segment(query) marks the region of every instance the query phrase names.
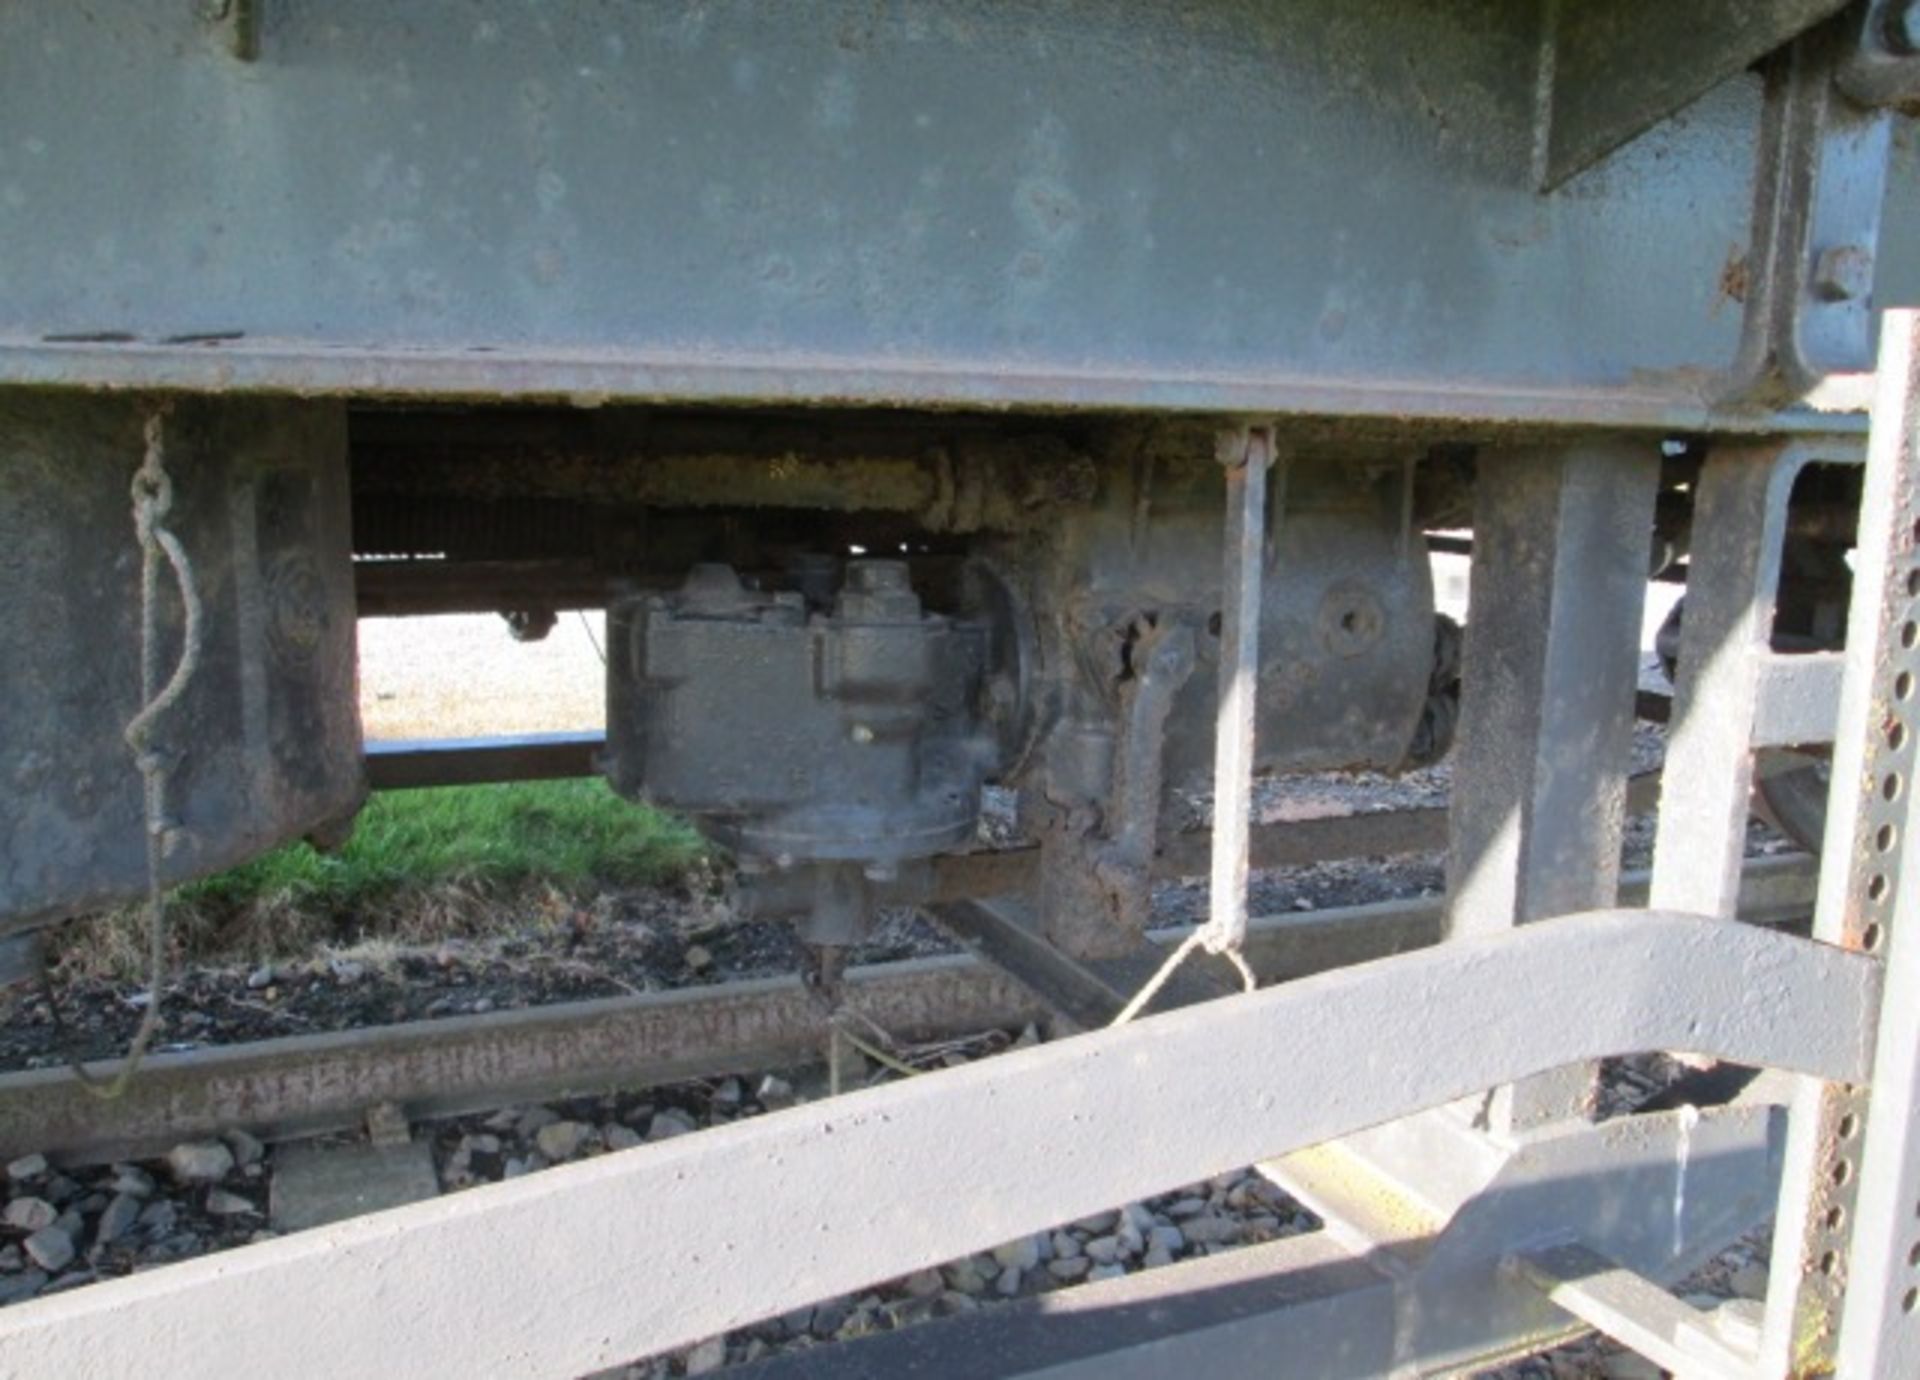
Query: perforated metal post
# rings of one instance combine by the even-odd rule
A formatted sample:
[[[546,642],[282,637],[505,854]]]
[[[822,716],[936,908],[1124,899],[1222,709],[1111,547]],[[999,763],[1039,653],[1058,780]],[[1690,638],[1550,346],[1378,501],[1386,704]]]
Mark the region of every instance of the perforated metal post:
[[[1920,886],[1903,864],[1907,837],[1920,823],[1913,801],[1915,743],[1920,731],[1920,463],[1915,435],[1920,425],[1920,311],[1886,314],[1861,514],[1815,938],[1884,959],[1885,985],[1870,1085],[1805,1084],[1794,1101],[1776,1232],[1764,1351],[1766,1373],[1837,1370],[1846,1377],[1901,1377],[1920,1374],[1920,994]]]

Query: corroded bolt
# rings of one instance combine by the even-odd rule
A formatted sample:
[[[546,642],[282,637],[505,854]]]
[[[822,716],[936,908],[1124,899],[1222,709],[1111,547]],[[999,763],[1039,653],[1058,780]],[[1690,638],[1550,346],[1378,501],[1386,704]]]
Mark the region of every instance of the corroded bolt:
[[[1861,246],[1848,244],[1829,247],[1821,251],[1816,260],[1813,278],[1813,289],[1822,300],[1835,303],[1864,299],[1872,289],[1873,259],[1871,253]]]
[[[1920,0],[1905,0],[1905,3],[1895,3],[1889,6],[1884,16],[1883,29],[1884,42],[1891,51],[1903,56],[1920,55]]]

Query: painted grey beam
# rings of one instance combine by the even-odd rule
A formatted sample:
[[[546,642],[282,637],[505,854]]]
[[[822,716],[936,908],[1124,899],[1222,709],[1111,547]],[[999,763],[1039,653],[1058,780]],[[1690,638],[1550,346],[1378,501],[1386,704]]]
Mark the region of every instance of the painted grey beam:
[[[741,1380],[900,1380],[1160,1380],[1177,1375],[1204,1377],[1278,1375],[1290,1380],[1366,1380],[1389,1373],[1394,1366],[1395,1298],[1390,1278],[1341,1248],[1326,1232],[1315,1232],[1097,1283],[831,1347],[791,1352],[733,1373]]]
[[[1757,1380],[1757,1355],[1741,1353],[1715,1335],[1711,1315],[1682,1301],[1667,1289],[1582,1245],[1562,1244],[1528,1252],[1516,1259],[1513,1266],[1559,1307],[1665,1369],[1695,1380]]]
[[[1568,1063],[1634,1050],[1669,1048],[1846,1081],[1864,1077],[1878,982],[1869,960],[1775,933],[1656,912],[1602,912],[1481,936],[1035,1048],[13,1307],[0,1313],[0,1355],[16,1380],[100,1380],[127,1375],[362,1376],[370,1374],[572,1376],[677,1346],[1110,1207]]]
[[[1807,746],[1831,743],[1834,735],[1845,657],[1843,652],[1823,652],[1800,654],[1765,654],[1759,664],[1754,730],[1754,746]]]
[[[123,1098],[103,1104],[58,1067],[0,1075],[0,1160],[42,1151],[69,1163],[106,1162],[237,1127],[269,1138],[357,1128],[373,1103],[392,1102],[416,1117],[449,1114],[618,1087],[637,1088],[680,1078],[716,1076],[816,1058],[825,1034],[816,1005],[799,999],[797,979],[781,978],[255,1042],[152,1056]],[[853,968],[846,1000],[891,1033],[912,1038],[1014,1025],[1040,1014],[1040,1006],[1015,980],[972,958],[956,956]],[[1247,956],[1264,982],[1285,981],[1430,945],[1439,939],[1440,902],[1419,898],[1314,912],[1289,912],[1253,921]],[[1784,923],[1810,914],[1816,877],[1810,859],[1792,855],[1753,860],[1742,896],[1742,917],[1756,924]],[[1644,901],[1647,879],[1639,874],[1622,887],[1628,903]],[[1165,929],[1150,936],[1162,951],[1185,933]]]
[[[1449,938],[1616,905],[1648,559],[1660,462],[1657,450],[1638,438],[1607,438],[1536,449],[1513,449],[1481,456],[1476,480],[1470,594],[1474,613],[1465,632],[1447,864]],[[1497,1092],[1488,1115],[1496,1131],[1528,1128],[1579,1113],[1589,1102],[1595,1070],[1562,1069],[1545,1079]]]

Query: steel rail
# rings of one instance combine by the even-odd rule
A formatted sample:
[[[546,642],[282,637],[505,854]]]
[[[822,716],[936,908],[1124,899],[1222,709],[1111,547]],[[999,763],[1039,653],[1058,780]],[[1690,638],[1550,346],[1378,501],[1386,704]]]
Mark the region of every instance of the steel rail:
[[[1867,1076],[1880,981],[1870,958],[1774,932],[1656,911],[1603,911],[1489,933],[847,1095],[17,1305],[0,1313],[0,1354],[18,1379],[204,1374],[211,1355],[226,1375],[361,1376],[388,1372],[400,1355],[417,1375],[578,1375],[689,1343],[1094,1212],[1578,1061],[1637,1050],[1672,1049],[1850,1083]]]
[[[270,1139],[355,1128],[376,1103],[395,1103],[411,1116],[449,1115],[530,1101],[764,1069],[817,1058],[827,1029],[795,978],[778,978],[247,1043],[152,1056],[123,1098],[108,1104],[89,1096],[65,1068],[0,1074],[0,1160],[41,1151],[69,1163],[100,1162],[164,1149],[181,1140],[238,1127]],[[1012,978],[974,956],[952,956],[854,968],[848,976],[847,1005],[901,1038],[934,1037],[1016,1025],[1042,1014],[1041,1002]],[[1439,938],[1441,900],[1417,898],[1254,919],[1246,955],[1265,982],[1283,981],[1431,945]],[[1792,855],[1751,863],[1742,900],[1742,916],[1761,925],[1789,921],[1809,914],[1817,877],[1810,859]],[[1628,877],[1622,896],[1631,903],[1645,897],[1646,877]],[[1164,946],[1183,932],[1165,929],[1151,936]]]

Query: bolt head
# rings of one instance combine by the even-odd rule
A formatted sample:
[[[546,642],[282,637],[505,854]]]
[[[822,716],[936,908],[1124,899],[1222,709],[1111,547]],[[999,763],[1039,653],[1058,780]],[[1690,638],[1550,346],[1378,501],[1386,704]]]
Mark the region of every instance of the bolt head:
[[[1835,303],[1864,300],[1871,291],[1873,272],[1873,258],[1870,252],[1858,245],[1837,245],[1821,250],[1816,261],[1813,278],[1813,289],[1823,301]]]

